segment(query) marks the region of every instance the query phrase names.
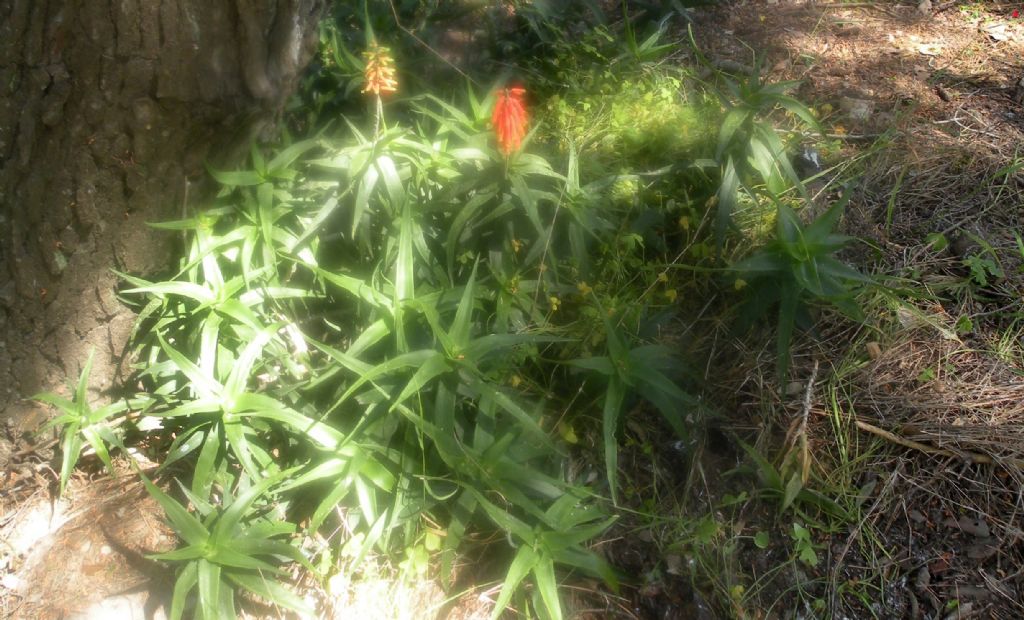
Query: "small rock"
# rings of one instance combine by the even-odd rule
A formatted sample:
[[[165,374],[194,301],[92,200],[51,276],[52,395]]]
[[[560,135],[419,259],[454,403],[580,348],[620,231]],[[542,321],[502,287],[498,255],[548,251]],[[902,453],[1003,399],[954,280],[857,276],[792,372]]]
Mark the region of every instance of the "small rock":
[[[870,118],[874,110],[875,102],[868,100],[843,96],[840,100],[840,108],[851,120],[859,122],[865,122]]]
[[[990,24],[983,27],[982,29],[994,42],[1003,42],[1010,39],[1010,35],[1007,31],[1007,28],[1005,24]]]
[[[927,566],[922,566],[915,575],[914,584],[915,591],[921,592],[925,591],[930,583],[930,573]]]
[[[332,576],[327,581],[327,592],[333,596],[338,597],[342,596],[347,593],[351,585],[349,577],[343,572],[339,572]]]
[[[866,345],[867,352],[870,359],[875,360],[882,356],[882,350],[880,344],[877,342],[872,341],[867,343]]]
[[[818,151],[812,147],[804,147],[793,159],[792,164],[800,179],[805,179],[814,176],[821,172],[822,166]]]
[[[931,16],[932,6],[932,2],[929,0],[921,0],[918,5],[918,11],[922,14],[927,16]]]
[[[146,591],[109,597],[81,611],[70,616],[70,620],[106,620],[116,618],[120,620],[167,620],[166,611],[162,608],[157,608],[151,612],[147,611],[147,600],[149,595]]]
[[[986,539],[966,547],[966,555],[971,559],[980,561],[984,561],[990,558],[998,552],[998,542],[994,539]]]
[[[979,538],[988,538],[990,535],[990,529],[985,521],[981,519],[977,519],[964,516],[956,522],[960,529]]]
[[[851,37],[859,35],[862,33],[861,27],[855,24],[851,24],[847,22],[836,24],[836,34],[841,37]]]
[[[943,620],[963,620],[972,616],[973,612],[973,604],[969,602],[961,604],[954,610],[945,616]]]
[[[673,554],[665,556],[666,572],[673,575],[684,575],[683,562],[681,557]]]

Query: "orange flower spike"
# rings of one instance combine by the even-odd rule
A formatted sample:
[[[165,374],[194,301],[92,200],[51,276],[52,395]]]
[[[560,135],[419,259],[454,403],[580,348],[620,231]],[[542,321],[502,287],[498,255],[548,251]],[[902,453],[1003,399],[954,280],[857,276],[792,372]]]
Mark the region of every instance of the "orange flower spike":
[[[375,95],[387,94],[396,92],[397,86],[397,81],[395,77],[395,71],[394,60],[387,47],[380,46],[375,43],[362,54],[366,60],[364,72],[365,85],[361,92],[365,93],[371,92]]]
[[[500,150],[506,157],[521,148],[522,141],[527,134],[528,122],[528,117],[525,106],[525,89],[518,87],[504,89],[498,93],[492,115],[492,121]]]

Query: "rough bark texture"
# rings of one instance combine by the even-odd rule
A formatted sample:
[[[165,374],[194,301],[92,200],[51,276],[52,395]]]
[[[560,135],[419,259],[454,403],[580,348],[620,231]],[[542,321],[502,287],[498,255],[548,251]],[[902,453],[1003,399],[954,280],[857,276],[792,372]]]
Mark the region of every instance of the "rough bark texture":
[[[170,269],[170,237],[147,228],[146,223],[175,217],[202,195],[203,161],[239,151],[255,133],[271,124],[314,50],[321,0],[0,0],[0,335],[0,413],[25,426],[38,420],[38,412],[23,397],[57,387],[78,376],[91,348],[96,352],[91,387],[97,391],[111,386],[133,317],[116,299],[114,269],[142,275]]]

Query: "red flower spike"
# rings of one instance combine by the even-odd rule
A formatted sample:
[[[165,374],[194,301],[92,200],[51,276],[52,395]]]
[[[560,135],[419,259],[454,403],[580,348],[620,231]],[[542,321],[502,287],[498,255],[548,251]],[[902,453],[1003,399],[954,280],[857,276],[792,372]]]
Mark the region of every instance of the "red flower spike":
[[[1016,9],[1014,9],[1011,14],[1012,18],[1016,19],[1020,17],[1020,11]]]
[[[522,141],[527,134],[528,122],[528,117],[525,106],[525,89],[518,87],[510,87],[498,92],[492,115],[492,121],[500,150],[506,157],[521,148]]]

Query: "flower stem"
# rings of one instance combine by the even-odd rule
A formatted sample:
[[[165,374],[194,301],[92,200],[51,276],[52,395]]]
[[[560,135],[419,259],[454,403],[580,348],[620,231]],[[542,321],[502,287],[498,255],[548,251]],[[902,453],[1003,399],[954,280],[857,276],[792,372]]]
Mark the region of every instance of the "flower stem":
[[[374,131],[375,138],[379,138],[383,124],[383,109],[382,100],[379,94],[375,96],[375,99]]]

